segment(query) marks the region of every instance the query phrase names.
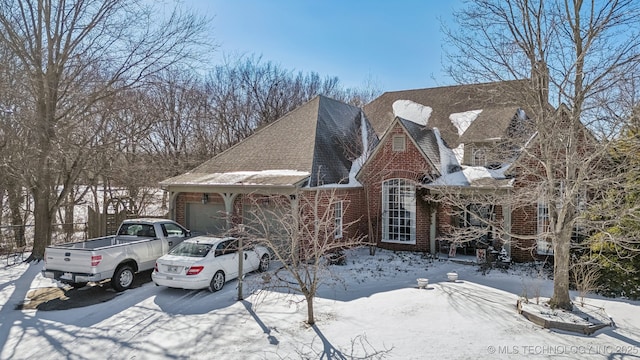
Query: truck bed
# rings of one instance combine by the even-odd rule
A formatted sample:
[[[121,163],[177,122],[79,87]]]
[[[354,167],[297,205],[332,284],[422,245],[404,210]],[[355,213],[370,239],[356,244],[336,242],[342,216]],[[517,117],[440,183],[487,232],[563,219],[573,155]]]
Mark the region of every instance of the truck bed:
[[[90,250],[94,250],[112,246],[122,244],[127,244],[132,242],[143,241],[153,239],[149,237],[147,237],[120,235],[117,236],[113,235],[109,236],[91,239],[90,240],[71,243],[55,245],[49,246],[52,248],[85,249]]]

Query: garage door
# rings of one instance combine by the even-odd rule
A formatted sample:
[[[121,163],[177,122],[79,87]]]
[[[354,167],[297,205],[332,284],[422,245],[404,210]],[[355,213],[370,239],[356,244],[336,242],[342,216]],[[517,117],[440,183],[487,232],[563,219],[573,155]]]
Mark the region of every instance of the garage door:
[[[225,208],[223,204],[214,204],[188,203],[186,206],[186,226],[193,232],[218,235],[222,235],[226,230]]]

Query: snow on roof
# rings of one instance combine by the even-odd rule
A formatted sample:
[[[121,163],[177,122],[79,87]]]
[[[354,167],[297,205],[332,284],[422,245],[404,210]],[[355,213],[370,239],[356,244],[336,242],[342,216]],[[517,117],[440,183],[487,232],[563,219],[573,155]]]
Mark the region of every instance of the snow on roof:
[[[284,185],[294,183],[309,176],[308,172],[293,170],[264,170],[260,171],[242,171],[221,173],[203,174],[184,174],[191,175],[188,180],[186,179],[182,180],[183,184],[200,185]]]
[[[464,152],[464,143],[460,143],[456,148],[452,149],[453,152],[459,164],[460,164],[463,162]]]
[[[431,185],[442,186],[468,186],[472,183],[482,179],[504,180],[506,178],[504,173],[510,164],[503,164],[499,169],[490,169],[480,166],[463,166],[462,170],[447,174],[440,177],[431,183]]]
[[[436,138],[439,150],[440,158],[440,164],[441,168],[440,171],[443,176],[449,173],[451,168],[459,168],[460,164],[454,151],[447,147],[442,139],[438,128],[432,128]]]
[[[453,125],[457,128],[459,137],[468,129],[471,124],[478,116],[482,111],[482,109],[478,110],[473,110],[460,113],[452,113],[449,117]]]
[[[393,111],[395,116],[414,122],[420,125],[426,126],[433,110],[431,107],[420,104],[410,100],[396,100],[392,105]]]
[[[367,126],[367,120],[363,112],[361,115],[361,134],[362,154],[356,159],[352,163],[349,174],[349,179],[348,186],[361,186],[360,182],[356,180],[356,176],[360,170],[363,165],[366,161],[370,154],[369,143],[369,132]]]

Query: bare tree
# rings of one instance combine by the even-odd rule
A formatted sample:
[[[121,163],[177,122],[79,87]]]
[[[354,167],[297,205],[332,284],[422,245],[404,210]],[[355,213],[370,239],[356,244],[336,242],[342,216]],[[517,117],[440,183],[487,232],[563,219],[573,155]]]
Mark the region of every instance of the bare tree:
[[[0,44],[0,170],[0,196],[4,201],[6,196],[6,202],[12,228],[15,245],[21,247],[26,245],[25,232],[25,222],[28,214],[25,208],[26,196],[19,174],[15,170],[15,166],[20,162],[18,154],[25,149],[27,142],[24,141],[24,134],[20,132],[20,128],[17,124],[29,114],[15,112],[19,109],[24,108],[25,104],[24,88],[21,86],[27,79],[18,59],[7,47]]]
[[[22,125],[30,141],[30,152],[24,156],[19,173],[34,198],[35,238],[31,259],[42,259],[46,245],[50,244],[52,220],[57,209],[92,157],[97,133],[107,127],[105,118],[97,116],[96,104],[120,92],[140,84],[154,74],[168,66],[192,59],[197,54],[196,47],[202,45],[201,41],[206,22],[192,14],[183,13],[176,9],[162,21],[149,3],[130,0],[79,1],[3,0],[0,3],[0,46],[7,48],[18,60],[21,68],[26,74],[25,92],[28,96],[27,108],[19,110],[31,113]]]
[[[245,238],[249,238],[268,247],[272,252],[274,259],[282,266],[270,275],[265,275],[266,289],[281,290],[303,294],[307,305],[307,323],[313,325],[315,321],[313,302],[319,287],[331,278],[328,265],[344,260],[342,250],[364,245],[367,237],[354,231],[356,221],[339,223],[342,219],[341,215],[336,216],[336,211],[344,213],[348,211],[348,202],[344,200],[336,189],[318,190],[302,191],[290,196],[274,196],[264,197],[255,195],[251,197],[253,205],[251,214],[247,214],[242,229]],[[350,231],[349,236],[343,235]]]
[[[542,233],[534,237],[544,236],[550,241],[554,262],[554,292],[550,301],[552,307],[572,309],[569,293],[570,254],[577,227],[588,233],[589,222],[580,216],[582,207],[590,205],[587,199],[600,199],[604,190],[621,184],[620,173],[607,162],[611,141],[619,134],[625,115],[631,111],[620,99],[636,98],[637,93],[625,93],[620,85],[637,81],[640,48],[638,16],[640,9],[635,1],[610,1],[584,2],[580,0],[553,1],[505,0],[475,0],[469,2],[469,6],[456,14],[460,30],[446,32],[456,51],[449,54],[450,64],[449,73],[459,82],[517,79],[530,79],[529,87],[505,89],[506,93],[519,94],[523,96],[522,106],[531,122],[535,136],[532,143],[521,153],[516,165],[517,182],[509,196],[509,206],[515,211],[535,216],[535,204],[545,211]],[[500,204],[500,198],[487,203]],[[510,231],[494,224],[499,231]],[[523,235],[510,233],[513,238]]]
[[[371,100],[381,92],[372,85],[366,86],[362,89],[344,89],[340,86],[338,78],[334,77],[321,78],[319,74],[313,72],[309,73],[295,72],[285,69],[269,61],[265,61],[259,56],[252,55],[226,59],[224,65],[215,67],[208,75],[205,84],[208,101],[206,117],[209,121],[208,133],[215,135],[217,141],[214,151],[219,152],[247,137],[256,129],[274,121],[320,94],[359,106]]]

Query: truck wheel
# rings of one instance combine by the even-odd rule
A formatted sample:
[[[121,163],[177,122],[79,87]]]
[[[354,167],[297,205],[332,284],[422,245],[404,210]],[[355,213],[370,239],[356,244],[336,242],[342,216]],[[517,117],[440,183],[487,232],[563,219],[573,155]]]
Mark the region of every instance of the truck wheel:
[[[268,254],[264,254],[261,258],[258,270],[260,272],[264,272],[268,270],[270,263],[270,259]]]
[[[125,290],[129,288],[133,282],[134,276],[134,272],[132,268],[128,265],[124,265],[117,268],[111,280],[112,286],[116,291],[120,292]]]
[[[221,290],[224,285],[225,281],[225,277],[224,273],[220,270],[214,274],[209,287],[209,291],[214,292]]]

